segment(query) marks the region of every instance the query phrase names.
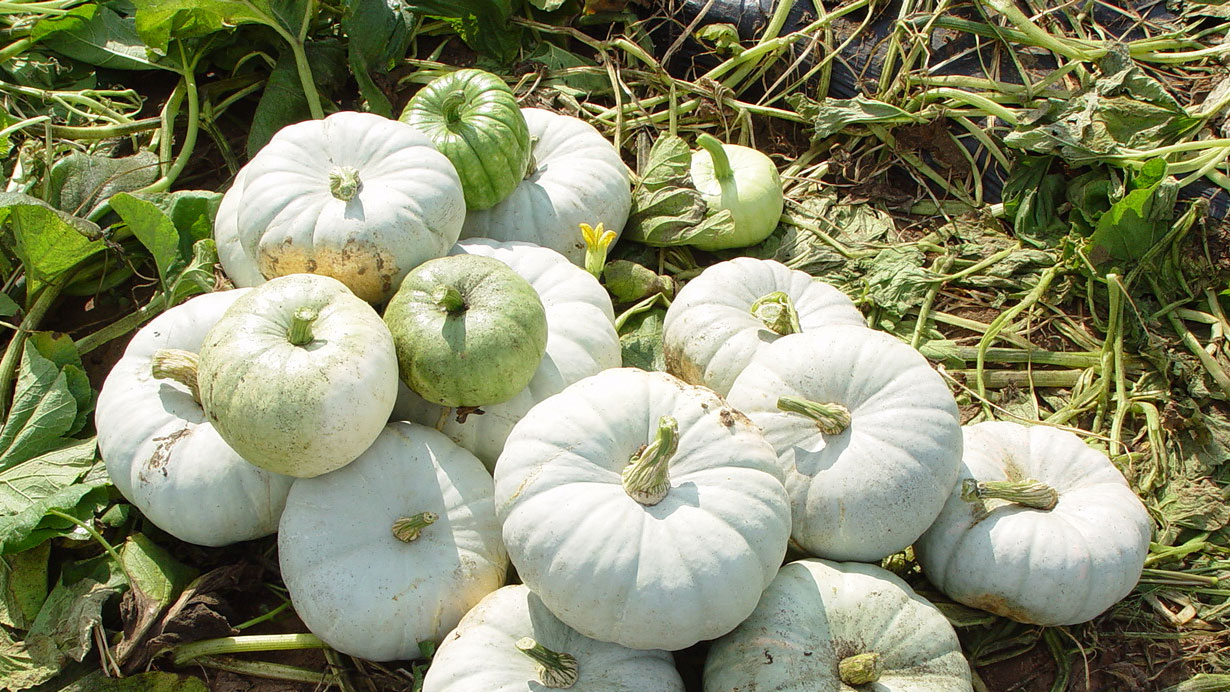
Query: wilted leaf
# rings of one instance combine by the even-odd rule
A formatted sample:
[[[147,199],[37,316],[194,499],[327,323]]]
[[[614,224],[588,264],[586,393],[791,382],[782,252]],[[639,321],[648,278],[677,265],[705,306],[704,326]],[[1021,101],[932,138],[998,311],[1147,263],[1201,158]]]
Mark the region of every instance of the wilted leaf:
[[[931,285],[932,275],[922,268],[926,258],[921,250],[911,247],[886,247],[873,258],[859,262],[864,271],[865,297],[876,306],[897,317],[902,316],[911,309],[921,304]]]
[[[68,658],[80,662],[92,647],[92,629],[102,623],[102,609],[108,600],[123,590],[126,583],[123,575],[107,554],[77,564],[65,569],[60,582],[55,585],[27,634],[26,644],[34,660],[47,664],[62,665]]]
[[[58,692],[209,692],[210,688],[201,678],[167,672],[153,671],[117,678],[105,676],[101,671],[95,671]]]
[[[658,305],[661,299],[656,295],[630,308],[618,318],[617,322],[622,352],[622,362],[625,367],[634,367],[649,371],[666,371],[663,353],[662,328],[666,309]]]
[[[52,167],[49,180],[51,191],[49,202],[56,208],[80,217],[85,217],[100,204],[118,192],[133,191],[147,186],[156,181],[160,175],[158,155],[149,151],[142,151],[130,156],[115,158],[76,152],[57,161]]]
[[[40,685],[54,678],[61,669],[56,663],[38,660],[31,654],[25,642],[13,639],[5,628],[0,628],[0,679],[4,684],[4,688],[10,692],[16,692]]]
[[[835,99],[827,98],[820,103],[800,94],[792,94],[785,98],[800,115],[811,120],[813,125],[812,142],[817,143],[850,127],[858,125],[875,124],[889,125],[922,122],[921,118],[894,105],[861,96],[857,96],[851,99]]]

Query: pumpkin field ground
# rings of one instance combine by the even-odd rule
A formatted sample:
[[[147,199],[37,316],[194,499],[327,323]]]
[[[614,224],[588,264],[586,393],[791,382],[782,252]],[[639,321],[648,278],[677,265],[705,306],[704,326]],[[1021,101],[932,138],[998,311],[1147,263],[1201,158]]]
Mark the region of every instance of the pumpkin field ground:
[[[282,126],[338,110],[364,110],[395,118],[419,87],[456,67],[480,67],[504,78],[522,104],[575,116],[593,124],[637,174],[654,165],[652,146],[661,136],[709,134],[768,153],[782,177],[786,207],[772,236],[752,247],[703,253],[679,242],[685,209],[661,205],[635,219],[654,245],[618,240],[608,259],[634,262],[679,286],[719,261],[741,256],[776,260],[840,288],[873,326],[921,350],[955,394],[963,424],[994,420],[1050,425],[1074,432],[1112,460],[1147,508],[1154,530],[1141,580],[1129,596],[1089,623],[1060,627],[1029,626],[951,602],[929,583],[909,550],[883,560],[954,624],[980,692],[1207,692],[1230,689],[1230,187],[1230,6],[1214,0],[1114,3],[1097,0],[841,0],[817,4],[728,0],[173,0],[15,0],[0,4],[0,142],[6,188],[0,197],[0,588],[0,687],[17,691],[230,692],[419,690],[428,660],[373,663],[317,647],[292,611],[272,536],[216,549],[187,544],[158,529],[119,495],[92,447],[94,399],[136,329],[174,304],[228,286],[210,239],[219,199],[240,167]],[[662,324],[673,291],[654,290],[614,304],[624,365],[663,371]],[[689,692],[698,692],[707,643],[674,653]],[[47,466],[75,448],[72,478]]]

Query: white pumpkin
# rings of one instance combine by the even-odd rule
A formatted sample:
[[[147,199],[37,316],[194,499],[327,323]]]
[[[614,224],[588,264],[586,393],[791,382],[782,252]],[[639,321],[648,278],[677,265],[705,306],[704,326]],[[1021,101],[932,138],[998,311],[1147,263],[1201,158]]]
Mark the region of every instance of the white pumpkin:
[[[488,595],[472,609],[438,647],[423,682],[423,692],[532,692],[543,689],[549,681],[569,683],[565,686],[573,692],[683,692],[684,686],[670,653],[659,650],[637,650],[585,637],[555,618],[536,595],[522,584],[504,587]],[[533,650],[534,645],[546,651]]]
[[[521,184],[505,199],[491,208],[467,213],[461,238],[483,237],[503,241],[525,241],[556,250],[576,265],[584,265],[586,247],[580,229],[581,222],[595,227],[600,223],[618,235],[626,224],[631,204],[631,192],[629,171],[614,146],[591,125],[580,119],[536,108],[523,108],[522,112],[533,140],[531,167]]]
[[[875,561],[910,546],[931,524],[949,497],[960,467],[962,439],[958,406],[944,381],[921,354],[891,335],[863,327],[843,325],[785,336],[759,350],[732,385],[727,401],[761,427],[778,454],[792,503],[792,539],[810,555],[839,560]]]
[[[1022,622],[1043,625],[1067,625],[1089,621],[1129,594],[1139,580],[1148,551],[1152,525],[1145,507],[1109,459],[1070,432],[1040,425],[1029,427],[1007,422],[985,422],[964,428],[964,458],[959,480],[936,522],[915,545],[916,557],[930,581],[954,600]]]
[[[773,450],[753,424],[710,390],[688,385],[667,374],[624,368],[607,370],[576,383],[534,407],[515,427],[495,467],[496,505],[510,557],[520,577],[560,619],[586,636],[639,649],[680,649],[727,632],[747,616],[782,561],[790,528],[789,504]]]
[[[541,298],[547,317],[547,350],[529,384],[511,399],[502,403],[481,407],[482,414],[468,414],[460,423],[454,411],[427,402],[403,384],[392,417],[438,427],[450,438],[476,455],[491,470],[513,426],[537,403],[581,379],[621,364],[621,353],[611,301],[606,291],[591,274],[571,263],[557,252],[528,243],[470,239],[458,243],[449,254],[476,254],[501,260],[529,282]]]
[[[339,468],[357,457],[379,435],[396,399],[398,372],[392,336],[376,311],[338,281],[325,276],[298,274],[280,277],[252,289],[234,303],[207,333],[200,349],[199,390],[205,412],[225,441],[252,463],[271,471],[299,477],[311,477]]]
[[[740,257],[710,266],[681,289],[667,311],[663,326],[663,349],[668,371],[689,383],[707,386],[724,395],[728,393],[733,382],[759,348],[784,334],[818,329],[839,324],[865,326],[865,320],[852,301],[839,290],[800,271],[790,269],[775,261]]]
[[[704,668],[704,692],[735,692],[755,690],[786,692],[838,692],[846,690],[874,690],[878,692],[971,692],[971,672],[952,626],[938,609],[914,593],[904,581],[874,565],[807,559],[786,564],[767,589],[752,615],[734,631],[712,643]]]
[[[232,185],[223,196],[218,208],[214,223],[214,238],[219,261],[225,274],[235,287],[253,287],[266,281],[254,257],[250,256],[241,243],[238,226],[238,215],[242,193],[244,188],[247,169],[243,167],[236,175]]]
[[[472,606],[503,584],[508,564],[492,502],[492,479],[476,458],[434,430],[409,423],[390,423],[366,452],[348,466],[326,475],[296,481],[287,501],[278,536],[278,553],[282,576],[297,614],[314,634],[340,652],[377,661],[418,658],[420,641],[439,642]]]
[[[408,271],[426,260],[443,255],[459,237],[466,210],[460,180],[451,162],[436,150],[427,137],[409,125],[368,113],[339,112],[320,120],[305,121],[282,128],[240,171],[215,222],[215,234],[224,268],[238,285],[254,281],[253,265],[265,279],[301,272],[322,274],[341,280],[358,296],[372,303],[388,300]]]
[[[274,534],[293,479],[252,466],[224,442],[205,415],[191,386],[170,378],[154,375],[155,354],[174,348],[196,353],[208,330],[246,289],[200,295],[162,313],[135,334],[119,361],[113,366],[98,396],[95,414],[98,446],[114,485],[150,522],[179,539],[197,545],[220,546]]]

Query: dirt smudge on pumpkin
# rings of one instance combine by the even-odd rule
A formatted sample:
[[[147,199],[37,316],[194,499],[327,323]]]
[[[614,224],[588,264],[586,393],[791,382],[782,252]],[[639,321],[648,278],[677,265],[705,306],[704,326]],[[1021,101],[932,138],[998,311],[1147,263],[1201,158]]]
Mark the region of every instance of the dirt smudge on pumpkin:
[[[390,296],[396,280],[401,273],[396,259],[391,253],[371,243],[352,238],[339,247],[323,246],[304,248],[284,242],[273,247],[260,246],[258,262],[261,271],[267,278],[297,273],[309,273],[327,276],[341,281],[357,296],[370,303],[382,302]]]
[[[1009,618],[1018,622],[1033,623],[1032,615],[1016,603],[996,594],[984,594],[963,599],[963,604]]]
[[[150,482],[150,474],[160,471],[163,477],[168,476],[167,466],[173,449],[178,442],[191,434],[191,429],[187,426],[168,435],[154,438],[155,448],[153,452],[142,466],[138,474],[139,480],[144,483]]]

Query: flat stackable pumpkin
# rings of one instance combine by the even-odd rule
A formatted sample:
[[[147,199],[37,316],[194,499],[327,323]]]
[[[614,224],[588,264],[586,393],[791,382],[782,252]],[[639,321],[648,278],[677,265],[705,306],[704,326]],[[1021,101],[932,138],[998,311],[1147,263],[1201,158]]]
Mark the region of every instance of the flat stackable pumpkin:
[[[394,338],[402,381],[427,401],[449,407],[475,407],[507,401],[528,385],[538,367],[547,345],[547,321],[542,301],[532,286],[506,263],[483,255],[459,254],[431,260],[410,272],[384,311],[384,318]]]
[[[190,377],[177,367],[176,351],[196,353],[208,330],[246,290],[234,290],[201,295],[163,313],[137,332],[109,374],[99,394],[95,415],[99,450],[114,485],[152,523],[183,541],[215,547],[274,534],[293,478],[268,472],[250,464],[224,442],[203,412],[195,391],[195,371],[189,366]]]
[[[626,223],[631,204],[630,174],[615,147],[591,125],[580,119],[540,109],[526,108],[522,111],[533,140],[532,161],[521,182],[506,199],[490,209],[467,213],[462,238],[482,237],[502,241],[525,241],[556,250],[579,266],[584,264],[586,247],[579,227],[583,223],[596,227],[600,224],[618,236]]]
[[[1109,459],[1070,432],[1040,425],[1029,427],[1007,422],[985,422],[964,428],[964,459],[958,483],[935,523],[915,545],[915,553],[928,579],[953,600],[1023,622],[1042,625],[1066,625],[1089,621],[1129,594],[1139,580],[1149,548],[1151,522],[1144,506]]]
[[[311,120],[284,127],[250,160],[227,193],[216,225],[225,269],[244,283],[253,278],[249,267],[254,265],[265,279],[301,272],[328,275],[345,283],[356,295],[370,302],[387,301],[409,270],[427,260],[444,255],[458,237],[465,217],[465,202],[460,180],[451,162],[420,131],[403,123],[367,113],[339,112],[320,120]],[[238,238],[238,251],[231,237]]]
[[[461,69],[434,79],[417,92],[400,115],[400,120],[427,134],[437,148],[452,162],[460,177],[468,210],[478,210],[490,208],[508,196],[520,183],[530,162],[531,140],[525,119],[513,93],[501,78],[479,69]]]
[[[972,690],[970,667],[963,656],[955,631],[941,612],[919,596],[900,578],[874,565],[806,559],[784,565],[749,618],[733,631],[712,644],[704,667],[704,692],[736,692],[758,690],[785,692],[840,692],[850,690],[874,690],[878,692],[968,692]]]
[[[507,549],[521,579],[559,619],[588,637],[641,649],[680,649],[724,634],[750,614],[764,587],[772,580],[785,553],[790,527],[789,503],[772,448],[754,425],[710,390],[688,385],[666,374],[619,367],[577,382],[532,408],[512,431],[495,468],[496,504]]]
[[[833,287],[775,261],[740,257],[710,266],[681,289],[666,314],[663,326],[663,349],[668,371],[689,383],[707,386],[724,395],[759,348],[785,334],[818,329],[837,324],[865,326],[865,320],[849,298]]]
[[[545,312],[547,327],[546,349],[528,385],[503,403],[481,406],[481,412],[461,417],[423,399],[403,385],[400,389],[393,415],[395,419],[410,420],[437,427],[457,443],[474,453],[489,469],[493,469],[510,431],[532,406],[579,380],[609,368],[620,367],[621,354],[610,297],[594,277],[555,251],[528,243],[498,242],[485,239],[470,239],[458,243],[450,253],[480,255],[501,260],[527,281],[539,295]]]
[[[488,595],[472,609],[438,647],[423,683],[423,692],[532,692],[546,688],[564,688],[578,692],[683,692],[684,686],[670,653],[659,650],[637,650],[585,637],[555,618],[536,595],[523,585],[504,587]]]
[[[785,336],[759,350],[735,381],[726,399],[758,425],[778,453],[791,499],[793,520],[792,539],[809,554],[830,559],[873,562],[908,547],[927,529],[946,503],[960,468],[962,438],[958,408],[945,382],[920,353],[891,335],[863,327],[843,325]]]
[[[438,642],[453,629],[468,610],[503,584],[508,563],[492,501],[492,479],[475,457],[434,430],[407,422],[390,423],[366,452],[346,467],[316,478],[298,480],[292,488],[279,528],[278,551],[281,572],[295,609],[309,629],[336,650],[377,661],[419,657],[421,641]]]
[[[397,363],[391,335],[374,309],[333,278],[309,274],[280,277],[254,288],[234,302],[209,331],[201,347],[197,378],[202,406],[224,440],[250,462],[268,470],[299,477],[317,476],[345,465],[362,453],[381,431],[395,402],[397,389]]]

